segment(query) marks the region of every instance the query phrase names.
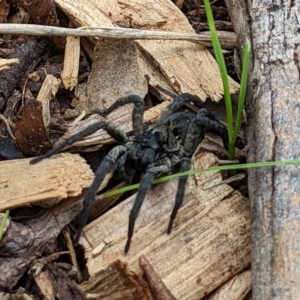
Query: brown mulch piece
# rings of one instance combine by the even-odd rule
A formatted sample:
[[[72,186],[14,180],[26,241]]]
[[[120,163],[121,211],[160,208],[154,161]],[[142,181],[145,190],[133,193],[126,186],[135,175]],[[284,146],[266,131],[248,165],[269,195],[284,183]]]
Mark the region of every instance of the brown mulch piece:
[[[49,141],[47,131],[45,127],[43,118],[42,109],[42,102],[34,100],[28,100],[24,105],[19,111],[16,119],[15,126],[16,143],[19,149],[27,156],[35,156],[43,154],[51,150],[52,146]]]
[[[33,62],[35,60],[38,58],[43,50],[43,48],[38,45],[36,40],[30,39],[19,47],[17,47],[8,54],[7,58],[18,58],[20,63],[12,65],[9,69],[4,70],[0,74],[0,111],[4,108],[8,99],[20,81],[24,73],[26,72]]]
[[[3,112],[3,116],[14,123],[15,114],[17,113],[21,100],[22,96],[20,92],[18,90],[14,90],[10,97],[8,99],[5,108]],[[6,136],[7,134],[7,126],[3,123],[1,123],[0,126],[0,136]]]
[[[82,283],[79,286],[82,291],[89,295],[89,299],[121,299],[144,300],[149,300],[153,299],[149,290],[149,288],[146,282],[128,268],[128,265],[120,260],[116,260],[110,264],[107,268],[90,277],[89,280]]]
[[[57,26],[60,24],[59,23],[56,11],[55,1],[53,0],[33,0],[29,1],[23,0],[16,0],[14,1],[15,5],[22,7],[29,13],[32,19],[35,24],[40,24],[52,26]]]
[[[71,222],[78,214],[81,211],[82,205],[78,204],[61,212],[57,216],[54,210],[48,210],[34,217],[29,221],[23,224],[15,222],[10,220],[5,234],[0,244],[1,269],[0,276],[0,290],[11,291],[15,286],[18,281],[32,264],[36,258],[40,257],[46,248],[56,243],[58,236],[63,228]]]

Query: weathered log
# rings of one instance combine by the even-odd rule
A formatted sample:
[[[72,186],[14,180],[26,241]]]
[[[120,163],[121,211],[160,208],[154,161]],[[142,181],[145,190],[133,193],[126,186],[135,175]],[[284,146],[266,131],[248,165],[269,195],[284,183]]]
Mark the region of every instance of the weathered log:
[[[248,93],[247,108],[249,126],[247,130],[250,149],[249,154],[249,161],[260,161],[292,159],[299,158],[299,143],[300,128],[298,124],[300,118],[299,103],[300,94],[299,85],[300,53],[299,40],[299,21],[300,1],[283,1],[279,3],[272,1],[248,1],[248,4],[230,0],[226,0],[237,35],[240,49],[247,37],[247,33],[251,32],[251,45],[253,50]],[[249,172],[249,193],[252,204],[252,216],[253,220],[252,237],[253,244],[252,249],[253,257],[252,270],[254,299],[299,299],[300,238],[299,201],[300,201],[299,172],[299,166],[254,169]]]

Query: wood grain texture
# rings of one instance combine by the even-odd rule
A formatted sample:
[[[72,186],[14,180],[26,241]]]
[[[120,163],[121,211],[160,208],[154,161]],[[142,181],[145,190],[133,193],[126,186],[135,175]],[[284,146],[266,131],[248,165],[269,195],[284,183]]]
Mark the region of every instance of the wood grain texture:
[[[300,131],[299,121],[300,117],[299,103],[300,95],[299,85],[300,77],[300,52],[299,23],[300,1],[283,1],[279,3],[272,1],[248,1],[243,5],[239,5],[237,1],[228,0],[228,7],[234,9],[231,14],[234,27],[241,36],[237,38],[240,44],[251,34],[249,39],[253,50],[252,67],[250,71],[250,77],[247,102],[248,123],[249,161],[261,161],[298,159],[300,155],[300,145],[299,141]],[[253,246],[252,250],[253,256],[252,268],[253,276],[253,299],[299,299],[300,270],[300,206],[299,165],[279,168],[262,168],[249,170],[249,194],[252,205],[253,226],[252,235]],[[243,45],[239,44],[241,50]]]
[[[251,275],[251,271],[249,267],[247,269],[236,275],[235,276],[225,283],[219,288],[208,296],[205,300],[245,300],[245,298],[251,289],[252,285]]]
[[[88,269],[91,275],[106,267],[110,263],[118,259],[128,262],[129,268],[137,274],[141,273],[138,263],[139,256],[143,253],[174,296],[178,299],[199,299],[216,288],[250,264],[250,225],[249,202],[227,185],[222,185],[204,192],[201,187],[208,186],[221,181],[221,175],[214,172],[190,177],[188,190],[185,199],[184,204],[175,220],[175,226],[170,236],[166,234],[167,226],[174,203],[177,186],[177,181],[171,181],[167,183],[154,186],[147,195],[135,226],[135,232],[129,253],[124,255],[124,248],[127,235],[128,219],[135,195],[131,197],[86,226],[80,241],[85,250]],[[208,167],[218,162],[213,154],[205,153],[199,153],[196,162],[196,167]]]
[[[25,159],[4,161],[0,162],[0,211],[31,204],[48,200],[59,200],[80,195],[91,185],[94,175],[92,171],[83,158],[76,154],[61,154],[50,159],[46,159],[38,164],[32,165],[29,164],[30,159]]]
[[[161,0],[157,1],[144,1],[138,0],[130,1],[104,0],[106,1],[86,0],[77,1],[63,0],[55,0],[59,6],[71,19],[76,24],[80,24],[80,26],[92,26],[125,27],[141,29],[165,31],[173,31],[190,33],[194,33],[194,31],[186,18],[178,8],[170,1]],[[204,102],[208,96],[217,101],[221,99],[223,92],[223,88],[220,76],[216,62],[209,53],[203,46],[183,41],[158,41],[136,40],[137,46],[141,48],[145,58],[152,61],[163,75],[174,90],[178,93],[182,93],[187,92],[198,95]],[[230,79],[230,88],[233,93],[238,90],[238,84]]]

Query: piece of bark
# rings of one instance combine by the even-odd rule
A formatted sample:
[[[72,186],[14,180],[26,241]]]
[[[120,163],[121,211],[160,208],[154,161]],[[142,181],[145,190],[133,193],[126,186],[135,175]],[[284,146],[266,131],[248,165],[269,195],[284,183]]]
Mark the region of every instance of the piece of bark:
[[[8,23],[13,24],[28,24],[30,20],[30,16],[23,7],[18,7],[16,12],[13,13],[9,16]]]
[[[299,21],[300,1],[283,1],[279,3],[254,0],[246,2],[228,0],[228,8],[233,10],[231,14],[234,27],[239,34],[239,48],[243,49],[243,41],[248,38],[248,33],[251,32],[250,40],[253,51],[252,65],[249,72],[249,79],[247,103],[248,122],[247,133],[250,148],[248,159],[251,162],[298,159],[300,146],[299,142],[300,130],[297,122],[300,118],[299,103],[300,96],[299,83],[300,56]],[[300,244],[299,197],[300,193],[299,178],[299,166],[287,166],[289,167],[261,168],[249,170],[249,194],[252,205],[252,244],[253,299],[297,299],[299,295]]]
[[[241,300],[245,299],[245,298],[250,291],[252,286],[251,276],[251,272],[250,268],[248,268],[235,276],[225,283],[215,291],[205,298],[205,300]]]
[[[20,6],[27,10],[31,16],[31,19],[32,17],[34,23],[39,24],[43,24],[51,26],[58,26],[59,22],[56,11],[55,2],[52,0],[44,0],[40,1],[38,0],[34,0],[29,2],[22,0],[15,0],[14,2],[16,6]]]
[[[82,208],[82,204],[79,203],[75,204],[78,199],[71,199],[69,200],[74,201],[72,206],[64,206],[60,205],[39,214],[24,224],[18,223],[11,221],[0,244],[0,266],[1,270],[0,275],[0,289],[11,291],[19,280],[24,274],[33,261],[38,257],[40,257],[46,247],[54,243],[61,230],[72,221],[78,215]]]
[[[5,1],[1,1],[0,6],[0,23],[3,23],[7,22],[7,17],[9,13],[10,9],[10,6],[8,0],[3,0]]]
[[[64,61],[64,65],[62,73],[62,79],[64,86],[66,89],[70,89],[72,91],[77,84],[78,82],[79,65],[80,61],[80,37],[67,37],[66,41],[65,50]]]
[[[22,0],[14,0],[14,4],[25,9],[29,14],[35,24],[40,24],[52,26],[59,26],[59,21],[56,10],[55,1],[53,0],[34,0],[30,1]],[[52,37],[52,39],[57,48],[63,50],[65,42],[65,37]]]
[[[155,300],[176,300],[176,299],[171,293],[160,278],[148,261],[144,255],[139,256],[139,264],[142,269],[147,280],[147,282],[153,295]]]
[[[48,134],[45,126],[43,114],[43,106],[42,102],[35,100],[28,100],[21,108],[18,113],[16,117],[15,126],[15,130],[16,144],[19,149],[25,155],[32,156],[36,156],[47,153],[51,148],[51,144],[49,140]]]
[[[167,226],[174,204],[177,187],[177,181],[172,181],[152,187],[146,197],[135,225],[135,233],[133,237],[129,253],[124,256],[124,248],[127,236],[129,214],[136,196],[134,195],[89,224],[84,228],[80,243],[84,248],[87,261],[87,267],[91,275],[106,267],[111,262],[119,258],[128,262],[132,270],[137,273],[141,272],[136,262],[141,254],[146,255],[150,263],[156,267],[156,271],[175,297],[179,299],[200,299],[249,265],[250,261],[250,226],[249,203],[237,192],[232,193],[233,189],[225,184],[204,192],[201,187],[209,186],[222,180],[221,174],[214,172],[190,176],[188,187],[183,206],[177,215],[171,236],[166,234]],[[207,153],[200,153],[196,160],[196,168],[208,167],[217,163],[217,159],[214,155]]]
[[[91,185],[94,175],[90,168],[86,163],[85,160],[78,155],[68,153],[56,156],[50,159],[44,160],[38,164],[32,165],[29,164],[30,159],[25,159],[5,161],[0,162],[1,173],[0,174],[0,211],[44,201],[65,199],[71,197],[82,195],[85,190]]]
[[[42,103],[43,119],[45,127],[46,128],[48,128],[50,124],[51,119],[50,108],[50,101],[51,101],[53,97],[55,97],[59,87],[61,80],[56,78],[55,76],[48,74],[45,79],[37,97],[37,100],[41,102]]]
[[[139,40],[135,42],[141,49],[145,56],[144,59],[152,61],[166,78],[168,82],[179,94],[185,92],[196,94],[204,101],[208,96],[217,101],[222,97],[223,92],[223,88],[217,65],[210,54],[203,46],[182,41],[145,41]],[[171,1],[150,1],[144,2],[140,0],[132,1],[126,4],[118,1],[94,1],[81,0],[79,5],[74,5],[74,1],[66,0],[57,0],[56,2],[59,6],[70,18],[74,24],[79,24],[82,26],[105,26],[110,27],[129,22],[131,27],[144,29],[185,32],[188,33],[195,33],[186,18]],[[230,88],[233,93],[238,90],[238,85],[234,81],[230,80]]]
[[[18,90],[14,90],[10,97],[9,97],[7,102],[3,113],[4,117],[10,121],[13,121],[14,116],[15,118],[15,113],[17,112],[19,105],[21,101],[22,96],[20,92]],[[1,135],[5,136],[7,133],[7,129],[6,125],[2,122],[0,125],[0,135]]]
[[[117,39],[100,39],[97,44],[94,50],[94,60],[89,80],[88,92],[89,96],[88,106],[85,110],[90,111],[96,108],[102,110],[107,108],[110,106],[119,98],[135,94],[139,96],[143,99],[148,91],[148,85],[140,69],[137,58],[137,52],[133,41]],[[125,107],[127,106],[131,108],[132,104],[122,106],[111,113],[112,119],[120,116],[120,114],[126,118],[122,123],[130,122],[131,115],[130,111]]]
[[[41,272],[34,278],[37,285],[40,291],[40,293],[45,299],[50,300],[55,300],[55,296],[57,293],[57,287],[56,283],[49,270],[45,270]]]
[[[101,299],[115,299],[138,300],[152,300],[151,294],[147,285],[141,278],[134,273],[128,268],[127,264],[119,260],[116,260],[110,264],[107,268],[94,274],[89,279],[89,280],[79,285],[79,287],[82,291],[86,293],[88,299],[100,300]]]
[[[6,58],[15,58],[19,59],[20,64],[13,64],[10,68],[5,70],[0,73],[0,111],[3,109],[9,97],[12,93],[21,79],[23,75],[28,69],[35,59],[37,59],[40,54],[44,49],[34,40],[30,40],[25,43],[11,51]]]
[[[51,273],[56,282],[57,291],[55,295],[58,299],[65,300],[86,300],[87,298],[84,294],[78,287],[75,283],[75,282],[71,280],[63,269],[59,267],[59,264],[53,263],[48,263],[47,268]]]
[[[49,262],[44,265],[40,266],[43,270],[39,270],[37,274],[32,274],[30,269],[30,275],[33,275],[36,284],[39,289],[39,296],[43,296],[44,299],[51,300],[59,299],[64,300],[77,300],[86,299],[85,295],[79,290],[77,286],[73,281],[74,277],[73,274],[76,274],[74,267],[66,263],[61,263]],[[47,260],[48,257],[44,258]],[[53,255],[54,257],[57,255]]]

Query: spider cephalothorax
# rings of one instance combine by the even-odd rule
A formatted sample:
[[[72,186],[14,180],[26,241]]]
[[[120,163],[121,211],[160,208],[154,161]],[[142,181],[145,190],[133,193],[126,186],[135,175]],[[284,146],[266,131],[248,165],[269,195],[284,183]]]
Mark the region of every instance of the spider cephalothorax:
[[[33,159],[30,163],[34,164],[59,152],[64,148],[102,128],[120,144],[115,146],[105,157],[96,171],[94,180],[88,191],[83,204],[83,211],[80,217],[77,233],[74,239],[74,243],[77,244],[82,230],[86,223],[88,215],[89,208],[97,193],[98,188],[107,174],[113,170],[117,170],[126,182],[130,183],[133,178],[126,173],[124,166],[128,164],[132,166],[142,175],[137,195],[129,217],[128,237],[124,252],[128,252],[133,234],[135,221],[138,215],[146,194],[151,185],[152,180],[160,175],[170,173],[179,164],[181,164],[180,171],[184,172],[189,170],[191,166],[191,159],[194,152],[197,147],[202,140],[206,131],[212,131],[219,134],[222,137],[226,148],[227,138],[227,129],[220,121],[216,119],[209,109],[205,108],[200,108],[197,115],[186,112],[175,112],[189,100],[201,106],[203,105],[200,99],[196,96],[188,94],[182,94],[174,99],[163,111],[156,123],[143,130],[143,121],[144,101],[138,96],[132,95],[118,99],[112,106],[103,111],[95,110],[95,112],[103,116],[107,115],[117,107],[130,103],[134,103],[134,107],[132,115],[133,136],[129,138],[123,132],[107,122],[98,122],[88,127],[83,131],[76,134],[70,137],[46,154]],[[180,177],[175,201],[175,205],[170,218],[168,229],[168,233],[171,232],[174,219],[183,201],[187,177]]]

